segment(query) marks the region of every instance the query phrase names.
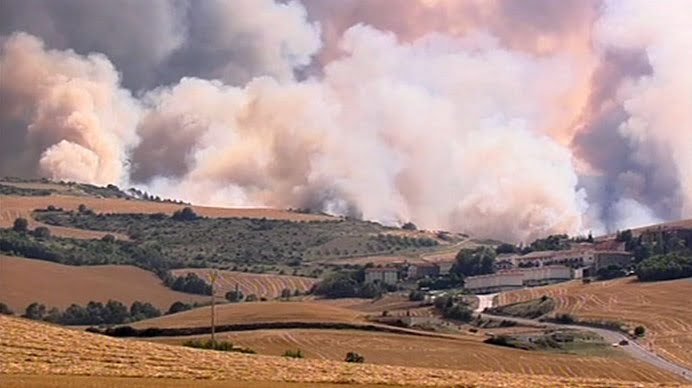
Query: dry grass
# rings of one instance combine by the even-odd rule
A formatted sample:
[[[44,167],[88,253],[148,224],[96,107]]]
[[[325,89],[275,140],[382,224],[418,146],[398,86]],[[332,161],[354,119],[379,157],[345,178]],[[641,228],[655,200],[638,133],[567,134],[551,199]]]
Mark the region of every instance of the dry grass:
[[[85,304],[92,300],[106,302],[109,298],[129,304],[136,300],[150,302],[159,308],[165,310],[176,300],[188,302],[205,300],[208,298],[174,291],[162,285],[160,279],[152,273],[136,267],[127,265],[71,266],[44,261],[0,255],[0,300],[19,312],[32,302],[39,302],[51,307],[65,308],[73,303]]]
[[[253,302],[249,303],[232,303],[216,306],[216,321],[218,325],[246,323],[284,322],[364,322],[363,316],[355,311],[347,309],[311,302]],[[181,327],[201,327],[210,325],[210,307],[203,307],[175,314],[137,322],[131,326],[139,328],[156,327],[164,328]]]
[[[649,382],[677,381],[675,377],[646,364],[632,359],[617,351],[610,351],[602,357],[570,355],[525,351],[482,344],[481,338],[438,338],[386,333],[376,333],[352,330],[291,329],[287,330],[264,330],[220,333],[220,338],[241,346],[248,347],[262,354],[280,356],[288,349],[301,349],[308,359],[343,361],[347,352],[354,351],[364,356],[367,363],[413,367],[440,368],[478,372],[500,372],[582,378],[590,377]],[[191,337],[159,338],[156,342],[178,344]]]
[[[278,357],[209,351],[129,340],[115,339],[0,315],[0,360],[0,374],[21,375],[55,375],[144,378],[163,378],[277,382],[372,384],[422,385],[429,386],[452,386],[462,382],[468,387],[620,387],[647,386],[629,381],[566,378],[550,376],[509,374],[494,372],[471,372],[455,370],[415,368],[366,364],[350,364],[332,361],[287,359]]]
[[[319,279],[304,277],[283,275],[263,274],[257,274],[233,271],[218,271],[219,277],[216,282],[217,293],[223,296],[227,292],[235,289],[236,283],[245,296],[254,294],[258,297],[264,297],[268,299],[273,299],[279,297],[283,289],[288,288],[293,294],[294,290],[298,290],[303,293],[309,290]],[[206,280],[210,269],[204,269],[194,268],[192,269],[179,269],[172,271],[176,276],[183,276],[189,272],[194,273]]]
[[[608,281],[586,284],[576,281],[551,286],[534,288],[504,293],[499,296],[499,303],[504,304],[531,299],[545,295],[555,297],[557,304],[557,311],[574,314],[580,317],[606,319],[628,322],[632,325],[644,325],[647,330],[646,341],[658,353],[672,361],[692,368],[692,304],[689,299],[692,294],[692,278],[660,282],[641,283],[632,278],[624,278]]]
[[[81,196],[59,195],[53,195],[44,197],[14,196],[0,196],[0,227],[10,227],[17,217],[27,218],[31,227],[46,226],[32,219],[30,214],[33,210],[51,205],[69,210],[76,210],[81,203],[99,213],[164,213],[171,214],[175,211],[181,209],[184,205],[136,200],[130,200],[111,198],[100,198]],[[194,206],[195,212],[203,216],[223,218],[236,217],[261,218],[299,221],[320,220],[332,220],[335,218],[327,216],[297,213],[279,209],[259,208],[222,208],[198,206]],[[63,227],[48,226],[55,235],[66,237],[83,238],[99,238],[108,233]],[[122,239],[126,239],[126,236],[111,233]]]

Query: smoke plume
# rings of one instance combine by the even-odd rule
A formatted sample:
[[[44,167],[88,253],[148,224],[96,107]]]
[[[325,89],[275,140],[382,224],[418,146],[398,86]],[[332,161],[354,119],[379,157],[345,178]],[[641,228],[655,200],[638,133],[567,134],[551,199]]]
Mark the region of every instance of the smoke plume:
[[[212,2],[156,1],[111,7],[102,2],[60,0],[53,3],[9,1],[3,21],[0,85],[1,174],[45,175],[59,179],[138,186],[159,194],[212,205],[305,207],[395,224],[411,220],[422,227],[468,231],[476,235],[522,242],[549,233],[595,233],[692,215],[692,51],[691,11],[682,0],[661,8],[650,2],[550,1],[432,1],[406,2],[372,0],[331,3],[255,1]],[[113,35],[111,25],[124,26]],[[58,12],[61,5],[76,12]]]

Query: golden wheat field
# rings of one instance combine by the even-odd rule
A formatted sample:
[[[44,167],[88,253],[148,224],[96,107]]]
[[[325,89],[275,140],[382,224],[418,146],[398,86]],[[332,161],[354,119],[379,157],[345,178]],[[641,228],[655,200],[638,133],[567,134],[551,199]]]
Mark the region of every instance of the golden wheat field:
[[[252,294],[269,299],[273,299],[279,297],[283,289],[289,289],[292,293],[297,290],[303,293],[309,290],[319,279],[314,278],[284,275],[264,274],[258,274],[234,271],[223,271],[218,271],[218,277],[216,281],[216,290],[219,295],[223,295],[227,292],[235,289],[236,283],[245,296]],[[177,276],[183,276],[187,273],[194,273],[206,280],[210,272],[209,269],[190,268],[188,269],[178,269],[171,271]]]
[[[457,369],[478,372],[500,372],[567,377],[591,377],[650,382],[678,381],[666,372],[632,359],[617,351],[610,351],[602,357],[569,355],[543,352],[533,352],[493,346],[482,343],[482,335],[478,338],[417,336],[402,334],[368,332],[357,330],[282,329],[219,333],[219,338],[244,347],[248,347],[262,354],[279,356],[289,349],[301,349],[307,358],[323,360],[343,360],[347,352],[354,351],[364,356],[367,363],[413,367]],[[153,341],[176,344],[191,338],[206,338],[203,336],[195,337],[158,338]]]
[[[192,379],[273,382],[373,384],[436,386],[497,387],[613,387],[681,386],[670,380],[650,385],[628,381],[587,378],[587,379],[537,375],[528,375],[493,372],[472,372],[457,370],[416,368],[367,364],[354,364],[331,361],[303,359],[288,359],[280,357],[209,351],[132,340],[116,339],[7,316],[0,316],[0,360],[0,375],[16,375],[21,378],[30,375],[41,375],[94,376],[97,383],[102,377],[157,378],[187,379],[192,385]]]
[[[179,204],[110,198],[100,198],[92,197],[54,194],[49,196],[0,196],[0,227],[10,227],[17,217],[27,218],[31,228],[43,225],[32,219],[31,214],[35,209],[44,208],[51,205],[68,210],[76,210],[81,203],[99,213],[156,213],[160,212],[170,214],[184,206]],[[192,206],[198,214],[208,217],[240,217],[277,219],[299,221],[322,220],[333,220],[333,217],[321,215],[298,213],[280,209],[260,208],[223,208],[199,206]],[[55,235],[67,237],[82,238],[99,238],[108,233],[63,227],[48,226]],[[121,239],[126,239],[127,236],[110,233]]]
[[[289,322],[364,322],[364,316],[353,310],[311,302],[268,302],[229,303],[216,306],[216,321],[218,325],[246,323]],[[210,325],[210,307],[203,307],[195,309],[160,317],[137,322],[132,324],[133,327],[141,328],[152,327],[168,328],[181,327],[201,327]]]
[[[654,348],[657,353],[672,361],[692,368],[692,304],[689,299],[692,294],[692,278],[658,282],[639,282],[632,277],[586,284],[576,281],[551,286],[532,288],[500,294],[498,303],[506,304],[548,295],[556,299],[558,312],[571,313],[579,317],[607,319],[627,322],[633,325],[643,325],[647,330],[645,342]]]
[[[164,286],[155,274],[133,266],[125,265],[72,266],[38,260],[0,255],[0,300],[19,313],[30,303],[39,302],[49,307],[58,307],[63,309],[74,303],[85,305],[89,300],[105,302],[109,299],[117,300],[128,305],[136,300],[148,302],[165,311],[175,301],[191,302],[198,301],[205,301],[209,298],[175,291]]]

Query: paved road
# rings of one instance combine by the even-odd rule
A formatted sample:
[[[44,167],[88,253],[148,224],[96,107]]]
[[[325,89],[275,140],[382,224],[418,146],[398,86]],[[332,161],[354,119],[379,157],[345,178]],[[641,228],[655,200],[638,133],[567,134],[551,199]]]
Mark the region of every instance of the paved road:
[[[611,343],[617,343],[624,339],[628,341],[629,345],[619,347],[631,356],[645,362],[678,375],[692,382],[692,370],[671,362],[653,352],[636,342],[632,340],[626,335],[617,331],[600,328],[596,328],[584,326],[541,322],[534,320],[519,318],[493,315],[484,313],[478,313],[481,317],[507,320],[515,322],[520,325],[550,328],[558,328],[587,331],[593,332],[603,337],[606,342]]]

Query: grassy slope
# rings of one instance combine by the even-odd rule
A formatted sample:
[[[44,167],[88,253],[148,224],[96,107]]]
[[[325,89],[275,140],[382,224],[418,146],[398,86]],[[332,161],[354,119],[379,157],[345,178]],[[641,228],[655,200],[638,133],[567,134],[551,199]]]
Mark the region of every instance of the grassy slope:
[[[692,306],[689,299],[692,294],[692,278],[658,282],[641,283],[632,278],[625,278],[608,281],[586,284],[576,281],[550,286],[533,288],[505,293],[499,295],[499,303],[504,304],[536,298],[546,294],[556,299],[556,311],[563,313],[571,313],[581,317],[624,321],[634,325],[644,325],[648,332],[645,341],[659,353],[672,361],[692,367]]]
[[[126,265],[70,266],[45,261],[6,256],[0,255],[0,301],[6,303],[17,312],[22,312],[28,304],[37,301],[49,307],[65,308],[74,302],[83,305],[92,300],[105,302],[109,299],[118,300],[128,305],[135,300],[150,302],[160,309],[165,310],[175,301],[205,301],[209,298],[174,291],[162,285],[160,279],[152,273],[136,267]]]
[[[221,380],[280,382],[386,384],[442,386],[456,384],[462,381],[469,386],[482,387],[527,387],[599,386],[622,387],[636,386],[634,382],[612,380],[582,379],[524,375],[489,372],[485,373],[438,369],[429,369],[363,364],[350,364],[331,361],[286,359],[278,357],[207,351],[128,340],[115,339],[0,315],[0,360],[0,374],[93,376],[98,377],[119,376],[123,377],[146,378],[212,379]],[[670,381],[665,377],[660,381]]]

